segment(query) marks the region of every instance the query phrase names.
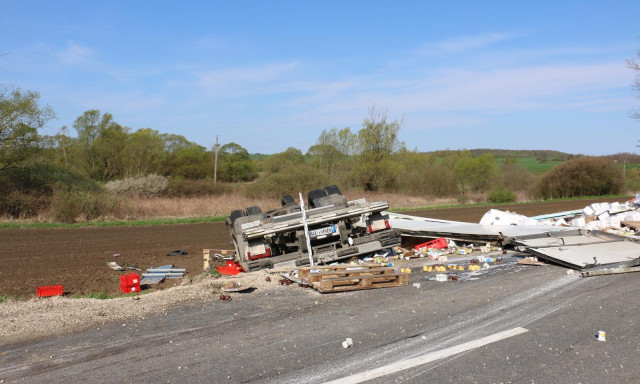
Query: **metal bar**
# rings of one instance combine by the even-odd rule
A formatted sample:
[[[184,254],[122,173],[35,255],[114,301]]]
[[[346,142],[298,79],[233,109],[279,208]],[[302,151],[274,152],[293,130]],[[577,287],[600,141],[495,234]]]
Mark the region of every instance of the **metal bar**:
[[[588,277],[606,275],[626,273],[633,272],[640,272],[640,266],[635,266],[631,267],[627,266],[619,266],[621,267],[610,268],[606,268],[594,270],[581,271],[581,277]]]
[[[304,229],[304,233],[305,235],[308,253],[309,260],[311,266],[314,266],[313,256],[312,255],[312,250],[309,233],[306,217],[306,214],[304,206],[304,201],[301,192],[299,192],[299,198],[301,209]]]

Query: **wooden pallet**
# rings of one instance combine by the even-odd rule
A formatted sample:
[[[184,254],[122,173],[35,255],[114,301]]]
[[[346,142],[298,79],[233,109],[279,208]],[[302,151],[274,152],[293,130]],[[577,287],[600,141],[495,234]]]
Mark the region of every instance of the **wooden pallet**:
[[[348,291],[392,287],[408,285],[408,274],[404,273],[398,273],[393,267],[382,267],[376,264],[355,266],[351,265],[331,266],[311,267],[299,268],[298,273],[299,279],[307,283],[315,289],[322,293]]]
[[[219,265],[220,261],[215,258],[215,255],[218,254],[225,256],[231,256],[236,252],[232,250],[212,249],[203,249],[203,270],[207,271],[206,270],[212,267],[211,262],[217,260]]]

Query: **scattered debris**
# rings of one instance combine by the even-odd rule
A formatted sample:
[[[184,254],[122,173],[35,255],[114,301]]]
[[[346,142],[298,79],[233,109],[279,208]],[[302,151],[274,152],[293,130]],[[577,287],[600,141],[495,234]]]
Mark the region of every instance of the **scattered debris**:
[[[169,252],[165,255],[169,256],[173,256],[186,255],[189,253],[187,251],[181,250],[175,250],[170,252]]]
[[[353,340],[350,338],[346,338],[345,341],[342,342],[342,346],[344,349],[351,348],[349,347],[353,346]]]
[[[232,301],[232,300],[231,296],[226,295],[222,294],[220,294],[219,299],[221,301]]]
[[[519,260],[518,263],[519,264],[523,265],[542,266],[546,265],[546,263],[539,261],[537,257],[533,256],[529,256]]]
[[[602,331],[598,331],[597,338],[600,341],[606,341],[606,332]]]
[[[266,282],[271,282],[271,277],[270,276],[266,276],[265,279]]]
[[[414,288],[419,289],[421,287],[421,283],[414,283],[413,286]]]
[[[219,261],[225,262],[229,260],[233,260],[235,257],[235,253],[233,250],[213,249],[203,249],[203,270],[206,271],[212,269],[212,262],[221,262]]]
[[[230,282],[226,284],[220,289],[225,292],[243,292],[251,290],[255,289],[254,288],[250,286],[242,286],[241,283],[237,282]]]
[[[124,271],[125,269],[125,268],[119,265],[115,262],[107,262],[107,265],[112,269],[116,271]]]
[[[241,265],[238,263],[234,261],[230,260],[227,260],[225,266],[219,266],[216,268],[218,272],[224,275],[228,275],[235,276],[244,271]]]
[[[436,274],[435,279],[435,281],[442,282],[448,281],[447,280],[447,275],[445,274]]]

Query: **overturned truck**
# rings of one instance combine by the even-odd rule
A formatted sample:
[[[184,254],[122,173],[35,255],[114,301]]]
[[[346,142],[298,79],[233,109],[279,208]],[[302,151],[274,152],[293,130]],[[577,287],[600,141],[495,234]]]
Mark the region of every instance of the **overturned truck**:
[[[324,264],[338,260],[375,252],[398,245],[401,241],[400,233],[390,227],[388,217],[381,212],[388,208],[387,202],[368,202],[364,199],[347,201],[336,185],[308,192],[307,204],[304,208],[308,229],[308,237],[314,264]],[[273,267],[282,263],[304,266],[310,264],[304,225],[302,208],[291,195],[285,195],[281,201],[281,208],[263,213],[258,206],[249,207],[245,210],[235,210],[227,217],[226,222],[236,254],[236,259],[246,271]]]

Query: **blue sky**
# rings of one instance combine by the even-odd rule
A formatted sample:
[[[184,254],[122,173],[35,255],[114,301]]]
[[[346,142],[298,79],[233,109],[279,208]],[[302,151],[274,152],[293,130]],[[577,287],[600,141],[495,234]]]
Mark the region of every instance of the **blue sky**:
[[[117,122],[134,130],[149,127],[164,133],[173,133],[210,148],[218,134],[221,143],[236,142],[254,153],[277,153],[291,146],[307,151],[324,129],[349,127],[357,132],[370,107],[386,108],[391,118],[405,121],[399,135],[409,148],[424,151],[471,148],[548,149],[595,155],[637,151],[640,121],[628,118],[629,110],[640,105],[630,86],[636,75],[624,65],[640,47],[639,11],[637,1],[313,1],[104,1],[0,1],[0,55],[0,79],[0,83],[41,92],[41,102],[50,105],[59,116],[40,133],[55,134],[64,126],[71,128],[74,120],[89,108],[111,113]]]

